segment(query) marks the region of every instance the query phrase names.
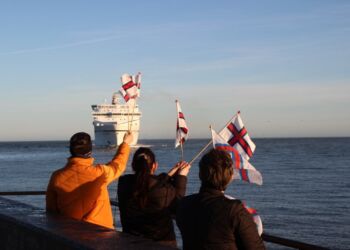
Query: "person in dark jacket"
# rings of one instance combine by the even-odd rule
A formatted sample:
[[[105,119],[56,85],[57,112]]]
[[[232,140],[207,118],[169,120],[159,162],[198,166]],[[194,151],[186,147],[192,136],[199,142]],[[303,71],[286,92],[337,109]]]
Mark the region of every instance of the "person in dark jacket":
[[[177,209],[176,222],[181,232],[184,249],[213,249],[217,250],[224,249],[249,249],[253,250],[265,249],[263,242],[259,235],[255,224],[252,217],[243,206],[241,201],[228,198],[224,195],[224,191],[233,178],[233,165],[231,157],[224,151],[214,149],[203,156],[199,164],[199,175],[201,182],[201,187],[199,193],[185,197],[180,201]]]
[[[120,214],[123,231],[132,234],[149,238],[158,241],[166,242],[170,245],[176,246],[176,241],[172,219],[172,215],[174,215],[178,200],[185,195],[187,179],[187,175],[189,171],[190,165],[185,162],[179,162],[167,173],[155,175],[155,172],[158,166],[153,152],[148,148],[140,148],[134,153],[132,164],[132,168],[135,174],[131,174],[120,177],[118,184],[118,197]]]

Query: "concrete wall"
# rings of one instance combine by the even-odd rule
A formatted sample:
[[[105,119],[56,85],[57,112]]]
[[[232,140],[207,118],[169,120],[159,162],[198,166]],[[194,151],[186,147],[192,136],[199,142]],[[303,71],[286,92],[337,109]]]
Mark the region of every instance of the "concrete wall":
[[[63,249],[99,249],[103,250],[108,249],[174,249],[143,238],[137,237],[112,230],[92,224],[83,222],[60,216],[47,215],[42,209],[37,208],[21,203],[0,197],[0,249],[24,249],[28,250],[35,249],[50,249],[54,250]]]

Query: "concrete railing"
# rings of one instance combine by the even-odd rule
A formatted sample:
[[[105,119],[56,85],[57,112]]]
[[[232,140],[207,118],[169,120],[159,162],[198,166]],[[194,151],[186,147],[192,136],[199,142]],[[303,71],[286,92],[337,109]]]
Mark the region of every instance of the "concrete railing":
[[[328,250],[328,248],[325,248],[320,246],[309,244],[302,242],[284,238],[267,234],[263,233],[262,237],[265,242],[269,242],[275,244],[301,250]],[[4,196],[13,195],[45,195],[46,191],[27,191],[25,192],[0,192],[0,196]],[[118,202],[114,200],[111,200],[111,205],[116,206],[118,206]],[[0,214],[0,224],[2,223],[1,220],[1,211]],[[75,230],[81,230],[80,226]],[[119,232],[116,232],[116,236],[118,234],[123,234]],[[95,248],[98,249],[109,249],[107,248]],[[128,235],[129,236],[122,236],[125,237],[132,237]],[[26,205],[21,203],[23,207],[24,206]],[[77,224],[79,222],[73,221]],[[26,215],[30,216],[30,213]],[[86,223],[82,222],[82,223],[86,224],[90,223]],[[141,244],[143,249],[144,248],[142,244]],[[105,231],[106,229],[102,227]],[[0,201],[1,201],[1,197],[0,197]],[[91,234],[95,234],[94,232]],[[0,239],[1,241],[1,237],[0,235]]]
[[[144,238],[134,236],[89,223],[84,222],[57,215],[52,215],[46,214],[44,210],[19,202],[0,197],[0,235],[1,249],[7,249],[16,250],[20,249],[31,250],[48,249],[52,250],[79,249],[97,249],[101,250],[114,249],[175,249]]]

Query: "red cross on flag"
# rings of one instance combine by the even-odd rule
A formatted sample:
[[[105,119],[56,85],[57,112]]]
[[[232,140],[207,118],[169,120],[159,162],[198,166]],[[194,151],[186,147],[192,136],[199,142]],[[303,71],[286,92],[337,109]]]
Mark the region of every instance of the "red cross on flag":
[[[246,159],[248,160],[252,157],[253,153],[255,150],[256,146],[251,139],[247,132],[247,130],[244,126],[244,125],[240,116],[240,112],[237,112],[237,113],[229,123],[219,134],[222,138],[226,140],[228,144],[237,149],[242,156]]]
[[[179,146],[180,145],[182,146],[185,141],[186,139],[187,141],[188,133],[188,128],[185,119],[184,115],[182,112],[179,102],[176,99],[177,117],[177,122],[176,135],[175,148]]]
[[[128,74],[123,74],[121,78],[122,86],[120,90],[120,92],[126,102],[127,102],[131,99],[134,99],[138,97],[139,95],[139,91],[138,86],[134,81],[132,76]]]
[[[234,170],[234,179],[237,179],[245,181],[250,183],[254,183],[258,185],[262,185],[263,182],[261,173],[251,164],[250,164],[248,160],[243,157],[238,151],[238,150],[231,146],[227,144],[227,142],[219,135],[212,129],[211,129],[213,145],[215,149],[226,151],[231,157],[233,162]]]

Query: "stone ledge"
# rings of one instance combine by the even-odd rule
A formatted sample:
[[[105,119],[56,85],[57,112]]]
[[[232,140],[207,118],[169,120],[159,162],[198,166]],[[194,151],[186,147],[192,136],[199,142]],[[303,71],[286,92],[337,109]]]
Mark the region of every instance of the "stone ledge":
[[[46,214],[44,210],[22,203],[0,197],[0,240],[2,249],[59,249],[97,249],[101,250],[114,249],[176,249],[155,242],[150,240],[120,232],[89,223],[84,222],[57,215],[52,215]]]

